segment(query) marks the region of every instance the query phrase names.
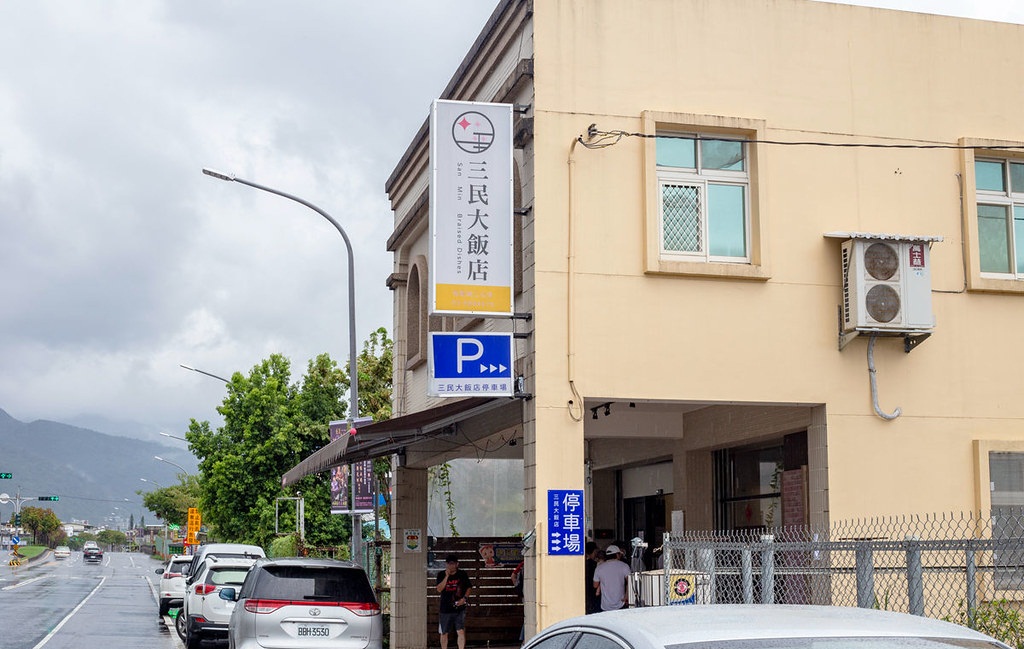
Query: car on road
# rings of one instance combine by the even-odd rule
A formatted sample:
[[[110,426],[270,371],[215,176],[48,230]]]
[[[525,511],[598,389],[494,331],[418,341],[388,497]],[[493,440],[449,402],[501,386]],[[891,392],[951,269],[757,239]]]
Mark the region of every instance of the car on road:
[[[990,637],[958,625],[924,617],[879,610],[831,606],[773,605],[681,605],[623,609],[569,619],[553,625],[534,636],[523,649],[979,649],[1008,649],[1006,645]]]
[[[94,541],[87,541],[83,547],[83,561],[90,563],[102,562],[103,558],[103,551]]]
[[[65,545],[61,545],[56,547],[53,551],[54,558],[59,559],[68,559],[71,555],[71,551],[69,547]]]
[[[184,595],[182,608],[177,619],[183,621],[184,633],[183,640],[187,649],[196,649],[203,640],[220,640],[227,637],[228,625],[234,602],[220,598],[219,594],[224,587],[236,587],[241,586],[256,559],[224,558],[209,556],[203,563],[196,577],[187,587]]]
[[[240,588],[222,588],[219,597],[236,603],[229,622],[229,647],[236,649],[261,649],[265,647],[286,647],[300,649],[308,647],[344,647],[348,649],[381,649],[383,629],[381,610],[365,570],[356,563],[326,559],[296,558],[258,559]]]
[[[159,596],[159,616],[165,616],[171,608],[181,607],[185,591],[185,582],[192,559],[190,555],[175,555],[170,558],[165,566],[154,571],[161,577],[157,586]]]
[[[265,557],[265,551],[259,546],[247,544],[229,543],[211,543],[198,546],[193,553],[191,565],[186,581],[186,585],[191,584],[199,575],[204,561],[210,556],[215,556],[222,559],[227,558],[234,558],[253,559]]]

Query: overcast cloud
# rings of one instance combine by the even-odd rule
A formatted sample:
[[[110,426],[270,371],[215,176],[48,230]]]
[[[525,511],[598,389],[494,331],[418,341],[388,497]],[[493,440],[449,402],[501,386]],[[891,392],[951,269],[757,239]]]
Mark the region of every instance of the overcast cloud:
[[[224,393],[219,381],[179,368],[182,362],[222,376],[247,370],[274,351],[289,356],[297,379],[310,358],[323,351],[344,362],[348,352],[347,259],[343,242],[331,225],[308,208],[251,188],[206,177],[199,172],[205,165],[301,196],[326,210],[343,225],[355,246],[358,344],[376,327],[392,328],[391,295],[384,284],[392,265],[384,244],[393,227],[383,184],[496,5],[496,0],[391,0],[387,2],[230,0],[49,0],[42,2],[0,0],[0,407],[20,420],[49,419],[141,436],[163,430],[182,435],[190,418],[220,420],[215,410]],[[853,3],[1024,23],[1024,4],[1016,0],[893,0]]]

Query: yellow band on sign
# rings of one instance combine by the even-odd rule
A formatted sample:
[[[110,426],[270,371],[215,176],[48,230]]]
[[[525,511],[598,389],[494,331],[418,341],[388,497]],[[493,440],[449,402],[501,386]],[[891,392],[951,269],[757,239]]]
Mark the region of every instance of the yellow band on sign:
[[[506,286],[493,286],[446,284],[436,284],[436,309],[439,311],[509,313],[511,302],[511,288]]]

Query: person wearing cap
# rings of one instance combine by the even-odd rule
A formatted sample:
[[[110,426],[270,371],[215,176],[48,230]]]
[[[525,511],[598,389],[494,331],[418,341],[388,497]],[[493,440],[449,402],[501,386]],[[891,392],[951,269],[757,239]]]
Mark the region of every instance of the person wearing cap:
[[[465,633],[465,621],[467,606],[467,598],[472,587],[470,580],[466,572],[459,569],[459,559],[457,555],[451,554],[446,557],[446,570],[438,572],[436,590],[440,595],[439,624],[440,649],[447,649],[449,633],[454,629],[457,634],[457,641],[458,649],[465,649],[466,642]]]
[[[619,547],[613,544],[605,547],[605,556],[606,560],[595,568],[593,585],[596,592],[600,597],[600,611],[618,610],[627,607],[628,581],[630,574],[630,567],[620,560],[623,554]]]

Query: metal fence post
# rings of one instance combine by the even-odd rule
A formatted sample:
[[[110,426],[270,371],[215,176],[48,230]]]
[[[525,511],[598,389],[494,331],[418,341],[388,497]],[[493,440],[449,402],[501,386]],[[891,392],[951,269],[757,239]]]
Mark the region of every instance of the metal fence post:
[[[973,545],[973,540],[968,540],[966,552],[966,587],[968,626],[974,629],[975,623],[975,617],[977,605],[976,562],[975,551]]]
[[[908,594],[908,612],[913,615],[924,616],[924,608],[922,555],[919,538],[913,536],[907,536],[906,541],[907,584]]]
[[[753,603],[753,587],[752,564],[752,553],[749,546],[742,549],[741,554],[741,572],[742,578],[743,600],[744,604],[749,604]]]
[[[857,597],[857,606],[861,608],[872,608],[874,604],[873,548],[870,541],[858,543],[856,550],[856,575]]]
[[[762,603],[767,604],[774,604],[775,596],[774,580],[775,574],[775,551],[773,545],[774,535],[761,535],[762,548],[761,553],[761,589]]]
[[[662,604],[666,604],[670,603],[670,588],[671,590],[670,576],[675,567],[673,564],[672,540],[670,532],[663,533],[662,548],[663,576],[663,583]]]
[[[709,604],[717,604],[716,556],[714,548],[699,548],[696,554],[696,564],[699,571],[707,574],[708,586]]]

